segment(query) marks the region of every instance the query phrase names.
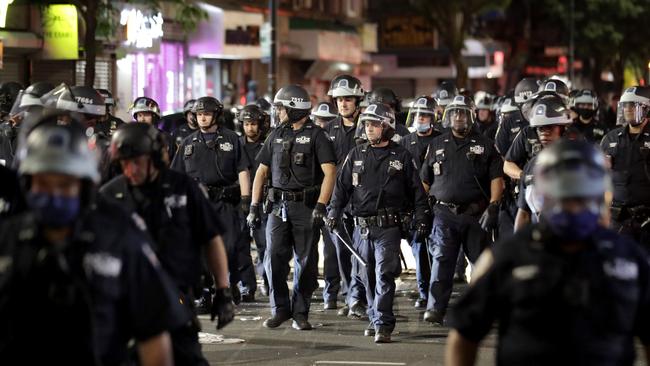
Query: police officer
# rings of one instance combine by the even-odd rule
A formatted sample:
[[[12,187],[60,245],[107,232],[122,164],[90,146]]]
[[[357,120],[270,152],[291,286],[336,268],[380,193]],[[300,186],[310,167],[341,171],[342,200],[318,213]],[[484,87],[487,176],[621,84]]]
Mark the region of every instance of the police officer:
[[[263,285],[260,289],[262,295],[268,296],[268,280],[264,268],[264,259],[266,248],[266,239],[265,232],[267,220],[267,215],[263,213],[261,219],[260,227],[251,231],[246,222],[249,207],[242,206],[243,210],[241,215],[242,233],[241,237],[242,243],[238,246],[241,281],[242,286],[241,291],[243,302],[254,302],[257,287],[255,273],[263,280]],[[243,107],[237,117],[242,128],[242,134],[240,141],[247,159],[250,163],[250,183],[251,187],[259,164],[256,157],[262,147],[267,134],[266,124],[267,116],[265,112],[255,104],[250,104]],[[254,268],[251,256],[251,239],[256,243],[257,256]]]
[[[119,162],[123,173],[101,187],[100,192],[108,198],[115,199],[131,211],[137,212],[144,220],[149,233],[154,240],[154,249],[164,268],[173,280],[178,290],[178,297],[193,321],[181,327],[172,330],[171,334],[176,364],[189,365],[207,364],[201,353],[198,341],[198,322],[193,311],[194,299],[193,291],[200,279],[202,250],[206,254],[205,259],[215,280],[216,288],[211,310],[212,318],[219,317],[217,328],[221,328],[233,319],[232,295],[228,286],[228,266],[223,241],[219,234],[221,229],[216,227],[217,218],[205,194],[191,178],[184,174],[170,170],[162,159],[164,142],[160,132],[151,125],[144,123],[129,123],[118,129],[111,140],[111,152],[113,160]]]
[[[474,111],[472,99],[457,95],[445,110],[444,118],[450,129],[432,141],[420,173],[425,187],[428,191],[430,201],[435,201],[433,227],[428,243],[432,264],[427,310],[424,314],[424,320],[442,325],[451,293],[454,271],[459,251],[461,247],[472,264],[489,242],[488,233],[496,228],[498,221],[498,209],[503,189],[503,181],[501,169],[501,160],[494,148],[492,141],[478,133],[472,126],[474,122]]]
[[[355,140],[358,135],[358,131],[363,130],[363,126],[357,123],[361,112],[361,106],[362,99],[368,99],[358,79],[350,75],[340,75],[332,80],[328,93],[334,100],[337,106],[338,116],[325,128],[333,143],[337,159],[337,167],[341,167],[348,154],[355,146]],[[336,246],[339,270],[342,287],[342,292],[345,296],[345,305],[339,310],[338,315],[357,319],[366,317],[366,292],[362,280],[358,261],[354,258],[338,236],[334,235],[332,239]],[[349,244],[352,240],[352,234],[354,227],[353,218],[348,209],[344,210],[343,217],[339,224],[338,233]]]
[[[406,123],[407,113],[402,113],[401,108],[401,101],[392,89],[385,87],[379,87],[372,90],[368,95],[368,103],[371,104],[381,103],[389,105],[395,114],[396,118],[396,124],[395,133],[393,136],[393,141],[398,142],[404,136],[408,135],[410,132],[405,125]],[[361,129],[363,129],[362,125]]]
[[[177,146],[180,146],[185,138],[196,131],[198,128],[192,109],[195,103],[195,99],[191,99],[184,103],[183,110],[183,115],[186,122],[179,126],[173,131],[171,135],[174,142]]]
[[[453,82],[447,81],[443,81],[436,89],[432,95],[435,100],[437,104],[436,113],[436,121],[442,122],[442,117],[445,109],[448,104],[452,102],[455,96],[458,95],[458,90]],[[439,127],[439,131],[443,129]]]
[[[268,328],[276,328],[288,319],[293,318],[292,327],[299,330],[311,330],[308,316],[312,294],[318,288],[317,277],[318,253],[317,249],[319,229],[326,213],[325,208],[334,186],[336,170],[336,158],[333,147],[326,133],[309,120],[311,105],[310,97],[305,89],[297,85],[289,85],[279,90],[274,97],[274,111],[271,124],[279,124],[266,140],[257,158],[260,163],[254,180],[252,201],[247,221],[251,227],[258,227],[261,219],[260,207],[263,187],[268,178],[270,182],[267,200],[271,202],[266,231],[267,247],[265,258],[265,268],[270,287],[270,300],[272,316],[264,321],[263,325]],[[294,286],[291,299],[287,288],[288,265],[292,252],[294,257]]]
[[[603,156],[590,142],[565,140],[547,147],[540,153],[535,171],[535,183],[544,201],[540,223],[528,226],[494,247],[480,259],[468,291],[459,299],[450,315],[452,329],[448,337],[446,360],[448,365],[471,365],[476,357],[479,342],[491,330],[494,322],[498,322],[497,360],[499,364],[526,365],[564,364],[569,365],[633,365],[635,355],[635,335],[647,350],[650,345],[649,271],[647,258],[632,241],[598,225],[609,178]]]
[[[327,229],[322,226],[321,231],[323,246],[323,257],[324,255],[323,266],[324,286],[323,290],[324,310],[333,310],[337,309],[337,297],[341,287],[341,277],[339,269],[337,251],[332,237]],[[322,102],[311,112],[311,119],[315,124],[324,129],[336,118],[339,116],[335,106],[331,103],[327,102]],[[347,295],[347,284],[343,295]]]
[[[539,99],[533,106],[530,121],[530,127],[536,129],[542,149],[559,139],[564,135],[566,128],[571,125],[572,121],[568,110],[561,99],[557,97],[552,96]],[[536,188],[534,184],[534,179],[533,170],[536,164],[538,154],[524,165],[522,178],[519,182],[519,193],[517,203],[518,209],[514,229],[518,230],[524,227],[531,222],[538,222],[538,218],[541,212],[542,205],[540,201],[540,196],[536,194]]]
[[[76,124],[64,126],[57,125],[58,115],[48,115],[31,128],[24,145],[18,147],[25,157],[20,163],[19,172],[29,210],[0,222],[0,262],[4,264],[0,270],[0,357],[5,364],[124,365],[128,360],[127,342],[134,337],[137,343],[141,365],[171,364],[172,358],[167,330],[180,320],[171,285],[161,269],[144,232],[137,228],[130,215],[119,207],[93,194],[99,178],[94,154],[88,148],[83,129]],[[35,328],[46,340],[35,353],[33,334]]]
[[[416,130],[403,138],[399,143],[411,153],[416,163],[418,173],[419,172],[430,144],[434,137],[441,133],[433,128],[436,125],[435,116],[437,104],[433,98],[424,95],[416,98],[409,112],[409,116],[407,122],[407,126]],[[409,240],[414,257],[416,260],[416,278],[419,296],[414,305],[418,309],[422,309],[426,307],[428,296],[428,290],[430,278],[430,261],[426,241],[417,241],[415,230],[410,230]]]
[[[317,107],[312,111],[311,115],[312,121],[321,128],[326,129],[330,122],[331,122],[338,117],[338,112],[336,108],[332,103],[326,102],[322,102],[317,105]]]
[[[223,236],[228,254],[231,287],[235,292],[235,302],[239,304],[238,284],[240,280],[237,245],[241,239],[239,212],[240,206],[248,208],[250,201],[250,186],[249,163],[238,135],[233,131],[217,124],[223,110],[223,105],[215,98],[207,96],[197,99],[192,110],[199,126],[199,130],[188,136],[179,147],[179,153],[175,156],[171,166],[174,170],[188,174],[191,178],[205,186],[217,212],[220,226],[224,231]]]
[[[519,180],[522,175],[524,165],[535,155],[541,150],[542,146],[540,142],[535,129],[525,126],[515,138],[504,157],[504,161],[503,171],[512,179]],[[537,92],[520,105],[524,118],[528,121],[531,117],[530,111],[536,100],[548,96],[552,96],[559,97],[563,104],[568,105],[569,97],[569,89],[562,81],[554,79],[550,79],[543,82],[540,86]]]
[[[592,90],[584,89],[577,92],[570,102],[570,107],[577,115],[571,127],[571,130],[585,139],[593,143],[599,144],[608,131],[608,127],[597,118],[598,104],[598,100],[596,94]]]
[[[7,81],[9,82],[0,83],[0,121],[5,121],[5,120],[14,104],[16,99],[23,87],[20,83],[12,81]]]
[[[500,155],[505,156],[509,149],[515,138],[523,128],[528,125],[528,121],[524,117],[522,113],[521,107],[530,101],[532,97],[539,89],[539,82],[534,78],[525,78],[517,83],[510,105],[515,105],[518,110],[506,114],[502,105],[502,118],[495,137],[495,145]]]
[[[613,200],[611,209],[612,227],[620,233],[629,235],[646,248],[650,248],[650,238],[648,222],[650,215],[650,129],[647,124],[650,118],[650,88],[643,86],[637,86],[626,89],[621,97],[618,109],[622,111],[621,116],[622,121],[625,125],[611,131],[602,139],[601,146],[611,167],[613,180]]]
[[[133,115],[133,121],[150,124],[157,128],[161,132],[164,139],[169,161],[171,162],[175,155],[178,149],[171,136],[168,132],[162,130],[160,125],[161,117],[161,113],[160,108],[157,102],[151,98],[147,97],[139,97],[134,100],[129,112]]]
[[[401,217],[409,217],[415,211],[416,240],[422,240],[430,231],[430,213],[424,190],[418,176],[417,164],[410,153],[403,147],[391,141],[395,124],[394,113],[389,106],[382,104],[369,104],[359,121],[364,123],[369,142],[352,149],[339,173],[327,220],[328,227],[333,231],[336,227],[343,210],[350,201],[355,222],[354,241],[355,247],[367,263],[363,277],[366,290],[370,323],[364,334],[368,336],[374,335],[376,343],[391,342],[391,334],[395,327],[395,317],[392,310],[395,290],[395,278],[401,271],[401,265],[399,261],[401,234]]]
[[[115,100],[111,92],[106,89],[96,89],[99,94],[103,97],[106,107],[105,115],[100,118],[97,124],[96,129],[100,132],[104,133],[108,136],[112,136],[113,132],[125,122],[112,114],[115,107]]]
[[[7,121],[0,125],[0,161],[0,165],[12,167],[14,164],[15,152],[18,141],[17,138],[22,124],[26,120],[28,124],[33,120],[38,119],[42,112],[43,108],[42,96],[54,88],[52,84],[45,82],[36,82],[19,93],[15,100],[14,105],[8,115]]]
[[[478,123],[475,125],[480,133],[492,140],[495,140],[496,132],[498,127],[498,123],[496,123],[493,107],[494,101],[492,96],[486,94],[477,101],[476,106],[477,114],[476,118]]]

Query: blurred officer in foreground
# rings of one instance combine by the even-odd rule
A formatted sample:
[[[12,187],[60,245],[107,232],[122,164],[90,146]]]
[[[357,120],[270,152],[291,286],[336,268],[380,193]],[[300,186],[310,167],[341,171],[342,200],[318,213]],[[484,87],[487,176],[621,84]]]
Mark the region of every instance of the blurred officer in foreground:
[[[368,95],[364,93],[360,80],[350,75],[340,75],[332,80],[328,93],[334,100],[337,106],[338,115],[325,129],[333,143],[336,154],[336,161],[337,169],[340,169],[348,154],[356,145],[355,140],[358,136],[357,131],[364,128],[358,121],[361,111],[361,104],[364,98],[368,100]],[[333,235],[332,239],[336,247],[342,294],[345,298],[345,304],[338,312],[338,316],[345,316],[355,319],[366,318],[366,297],[358,261],[354,258],[338,236]],[[338,232],[345,241],[352,242],[352,234],[354,227],[353,219],[348,207],[344,210],[342,218],[339,222]]]
[[[433,98],[426,96],[420,96],[414,101],[408,115],[407,126],[416,130],[403,138],[399,143],[403,146],[410,152],[416,163],[418,173],[419,172],[430,144],[433,139],[441,133],[435,129],[436,123],[435,116],[437,104]],[[428,300],[428,292],[430,277],[430,260],[425,237],[422,241],[416,240],[416,235],[415,228],[411,227],[407,239],[411,246],[412,252],[416,261],[416,278],[419,296],[414,305],[415,308],[420,309],[425,308]]]
[[[171,334],[175,360],[177,365],[190,365],[207,364],[201,353],[197,332],[201,329],[194,313],[194,290],[201,277],[201,259],[203,255],[216,285],[211,311],[212,319],[218,317],[218,330],[233,320],[234,312],[231,293],[228,287],[228,268],[226,254],[216,216],[205,194],[191,178],[184,174],[170,170],[163,160],[164,142],[160,132],[153,126],[143,123],[129,123],[118,129],[113,136],[111,143],[111,153],[113,160],[120,164],[123,174],[113,179],[102,187],[100,192],[108,198],[116,200],[128,209],[139,214],[144,220],[148,231],[155,243],[154,249],[164,268],[177,286],[180,303],[184,305],[188,318],[193,319],[177,329],[172,329]]]
[[[612,171],[613,183],[613,200],[611,206],[612,228],[623,234],[631,236],[648,251],[650,249],[650,128],[647,124],[650,119],[650,88],[642,86],[627,88],[621,97],[619,108],[624,125],[611,131],[602,139],[601,146]]]
[[[429,201],[435,203],[433,209],[433,228],[428,243],[432,264],[427,310],[424,314],[424,320],[436,324],[442,325],[452,290],[452,282],[459,252],[461,248],[472,264],[477,259],[481,252],[490,242],[489,234],[497,228],[499,208],[503,190],[503,180],[501,170],[501,160],[494,148],[493,142],[479,133],[473,128],[474,118],[473,100],[462,95],[455,97],[445,110],[444,118],[450,129],[435,138],[431,143],[420,173],[423,183],[429,194]]]
[[[404,148],[391,140],[395,124],[394,113],[389,106],[382,104],[370,104],[360,118],[360,122],[365,124],[368,143],[356,147],[348,155],[338,175],[330,211],[326,220],[328,228],[332,231],[336,229],[344,208],[350,201],[355,223],[354,238],[354,246],[367,263],[363,273],[363,277],[368,304],[369,325],[363,335],[373,336],[376,343],[389,343],[396,321],[393,311],[395,287],[395,279],[401,271],[400,256],[400,248],[403,220],[409,221],[414,212],[416,232],[416,240],[423,241],[430,232],[430,212],[425,193],[418,176],[417,165],[410,153]]]
[[[140,365],[172,365],[172,356],[168,330],[177,324],[181,317],[171,283],[162,271],[145,233],[135,225],[139,221],[121,208],[94,194],[96,184],[99,180],[96,158],[89,148],[83,129],[76,123],[57,125],[60,115],[53,115],[42,120],[26,134],[25,144],[18,147],[25,157],[20,162],[19,170],[28,207],[25,212],[5,220],[0,226],[0,316],[0,359],[7,364],[124,365],[128,360],[127,343],[135,337]],[[45,341],[34,351],[34,333],[36,329]]]
[[[259,166],[254,180],[252,201],[247,221],[251,227],[258,228],[261,220],[260,204],[264,185],[270,177],[270,183],[267,199],[270,203],[268,221],[266,230],[267,244],[265,259],[265,268],[270,287],[270,302],[272,316],[264,321],[263,326],[274,329],[293,317],[292,328],[299,330],[313,329],[308,320],[312,294],[318,287],[318,246],[319,231],[326,213],[326,205],[330,198],[336,177],[336,158],[332,144],[325,132],[309,120],[311,105],[310,97],[305,89],[297,85],[290,85],[280,89],[274,97],[274,112],[272,116],[272,126],[278,125],[266,140],[258,156]],[[293,292],[290,297],[287,281],[290,260],[293,254],[294,260]]]
[[[479,343],[497,321],[499,335],[496,359],[498,365],[633,365],[635,356],[634,337],[639,337],[646,350],[646,361],[650,347],[650,270],[646,256],[635,243],[599,225],[599,218],[604,208],[604,196],[610,183],[603,155],[592,144],[582,141],[561,140],[540,152],[535,170],[535,184],[544,201],[540,223],[527,226],[512,237],[495,245],[494,250],[487,250],[479,260],[468,291],[457,302],[450,315],[452,329],[448,335],[445,365],[472,365],[475,361]]]

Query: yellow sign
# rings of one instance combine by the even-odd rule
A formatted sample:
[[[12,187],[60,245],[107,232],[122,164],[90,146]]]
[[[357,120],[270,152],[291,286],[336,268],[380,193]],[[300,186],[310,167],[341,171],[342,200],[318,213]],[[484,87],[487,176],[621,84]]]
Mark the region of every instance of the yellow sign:
[[[44,39],[43,46],[43,58],[54,60],[74,60],[78,59],[78,29],[77,10],[74,5],[62,4],[57,4],[44,7],[43,14],[43,35]]]
[[[8,7],[8,5],[12,4],[14,0],[0,0],[0,28],[4,28],[6,25],[6,19]]]

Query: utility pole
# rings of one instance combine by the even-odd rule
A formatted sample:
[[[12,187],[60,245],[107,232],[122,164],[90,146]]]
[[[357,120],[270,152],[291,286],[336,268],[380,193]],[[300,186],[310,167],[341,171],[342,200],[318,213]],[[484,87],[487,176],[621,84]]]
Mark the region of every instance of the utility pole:
[[[277,39],[276,27],[277,25],[277,0],[269,0],[270,28],[270,56],[268,74],[268,93],[271,98],[275,95],[276,89],[276,79],[277,81],[276,73],[277,51],[276,43]]]

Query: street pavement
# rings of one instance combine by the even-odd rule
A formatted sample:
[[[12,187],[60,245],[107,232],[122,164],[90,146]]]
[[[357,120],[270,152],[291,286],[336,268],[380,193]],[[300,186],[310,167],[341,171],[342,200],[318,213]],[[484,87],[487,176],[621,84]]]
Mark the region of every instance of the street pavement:
[[[422,320],[423,310],[417,310],[412,306],[417,296],[413,258],[407,244],[403,241],[402,250],[405,255],[407,267],[396,282],[397,288],[394,309],[397,319],[396,328],[392,336],[393,344],[374,344],[373,338],[364,336],[363,332],[368,322],[336,316],[337,310],[324,311],[322,298],[323,280],[319,279],[320,287],[313,295],[309,320],[315,328],[310,331],[299,331],[291,328],[291,319],[275,329],[267,329],[262,326],[263,321],[270,316],[268,297],[257,296],[255,303],[243,303],[238,306],[235,320],[225,328],[217,331],[207,315],[199,315],[202,326],[201,340],[203,352],[211,365],[321,365],[325,366],[342,365],[369,365],[390,366],[413,365],[443,365],[445,344],[448,331],[448,327],[436,327]],[[496,328],[481,342],[475,365],[495,365]],[[455,284],[451,300],[452,304],[467,285]],[[640,358],[646,359],[641,346],[637,341],[637,366],[646,365]],[[320,271],[322,275],[322,250],[320,250],[321,258]],[[563,330],[558,326],[558,332]]]
[[[314,295],[309,319],[315,329],[309,331],[297,331],[292,328],[290,319],[277,329],[266,329],[261,324],[270,314],[267,297],[258,297],[256,303],[240,304],[236,318],[229,326],[217,332],[207,316],[200,316],[204,332],[223,336],[211,339],[205,336],[205,342],[216,342],[211,344],[203,344],[203,352],[212,365],[402,365],[443,365],[444,349],[448,328],[434,326],[421,320],[423,311],[414,309],[415,277],[413,269],[403,273],[397,284],[396,302],[394,308],[398,320],[393,336],[393,343],[377,345],[373,343],[373,338],[362,336],[368,321],[353,320],[337,316],[335,310],[323,311],[322,286]],[[494,337],[490,336],[482,345],[477,365],[494,365]],[[456,297],[463,286],[459,286],[454,293]]]

